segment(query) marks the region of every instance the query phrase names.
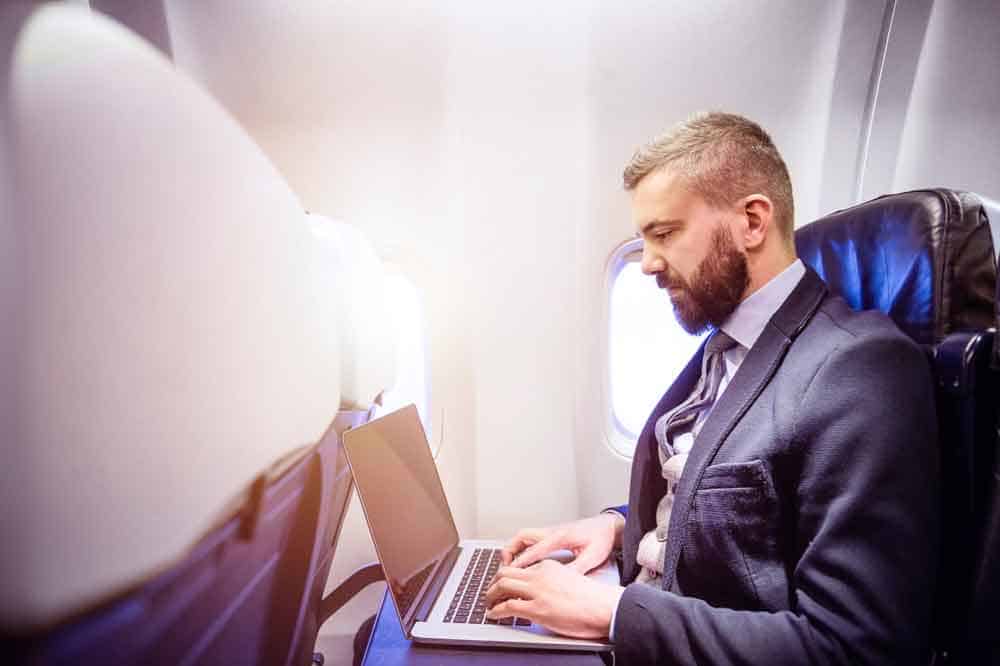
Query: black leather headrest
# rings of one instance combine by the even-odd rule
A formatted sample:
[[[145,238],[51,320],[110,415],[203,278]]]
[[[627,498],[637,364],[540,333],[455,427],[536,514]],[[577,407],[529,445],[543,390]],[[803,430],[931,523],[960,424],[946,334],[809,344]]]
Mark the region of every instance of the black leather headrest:
[[[997,271],[988,220],[979,199],[970,193],[941,189],[890,194],[828,215],[795,231],[798,256],[824,279],[830,288],[856,309],[878,309],[888,314],[904,332],[921,344],[934,345],[949,334],[961,330],[981,330],[994,326],[994,295]]]

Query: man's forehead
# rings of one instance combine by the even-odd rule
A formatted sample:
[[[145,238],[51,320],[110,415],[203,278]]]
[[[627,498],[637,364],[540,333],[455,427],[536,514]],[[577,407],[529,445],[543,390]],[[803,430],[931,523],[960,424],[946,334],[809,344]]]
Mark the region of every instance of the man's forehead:
[[[635,188],[637,192],[643,189],[647,191],[654,190],[659,190],[685,186],[681,173],[676,169],[668,165],[663,165],[652,170],[638,182]]]

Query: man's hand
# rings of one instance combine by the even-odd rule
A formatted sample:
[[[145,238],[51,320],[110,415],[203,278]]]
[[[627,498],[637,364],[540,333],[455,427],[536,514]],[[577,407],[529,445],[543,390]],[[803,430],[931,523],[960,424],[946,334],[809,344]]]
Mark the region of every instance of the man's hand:
[[[527,618],[556,632],[571,637],[590,639],[606,638],[609,634],[612,615],[625,588],[609,585],[586,577],[570,565],[564,565],[552,560],[544,560],[527,568],[502,567],[485,595],[490,608],[486,616],[492,619],[515,616]]]
[[[593,517],[547,528],[529,528],[519,531],[502,549],[501,556],[503,565],[523,568],[538,562],[554,551],[564,549],[570,550],[576,558],[567,565],[583,574],[602,564],[609,556],[620,536],[624,523],[620,515],[605,513]]]

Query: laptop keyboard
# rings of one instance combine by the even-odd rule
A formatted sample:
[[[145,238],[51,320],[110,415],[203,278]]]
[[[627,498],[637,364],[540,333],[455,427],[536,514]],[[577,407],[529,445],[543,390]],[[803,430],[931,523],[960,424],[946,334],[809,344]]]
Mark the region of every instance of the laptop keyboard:
[[[397,593],[397,600],[400,607],[401,614],[405,615],[409,609],[430,573],[435,563],[436,562],[432,562],[408,580]]]
[[[490,583],[500,566],[500,549],[476,548],[464,572],[456,592],[444,617],[444,622],[479,624],[495,624],[513,626],[531,626],[530,619],[510,617],[497,620],[487,619],[485,615],[487,608],[485,595]]]

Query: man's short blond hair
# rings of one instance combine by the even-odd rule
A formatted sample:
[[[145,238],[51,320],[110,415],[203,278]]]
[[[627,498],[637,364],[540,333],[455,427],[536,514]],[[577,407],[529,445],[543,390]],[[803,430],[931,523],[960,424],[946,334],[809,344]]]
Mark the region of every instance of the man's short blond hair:
[[[624,188],[631,192],[646,175],[662,168],[669,168],[676,173],[709,204],[720,208],[729,206],[742,197],[757,193],[767,196],[773,202],[775,223],[787,241],[792,242],[794,226],[794,206],[792,188],[786,165],[770,137],[759,125],[739,115],[720,112],[703,112],[690,117],[636,151],[623,173]]]

